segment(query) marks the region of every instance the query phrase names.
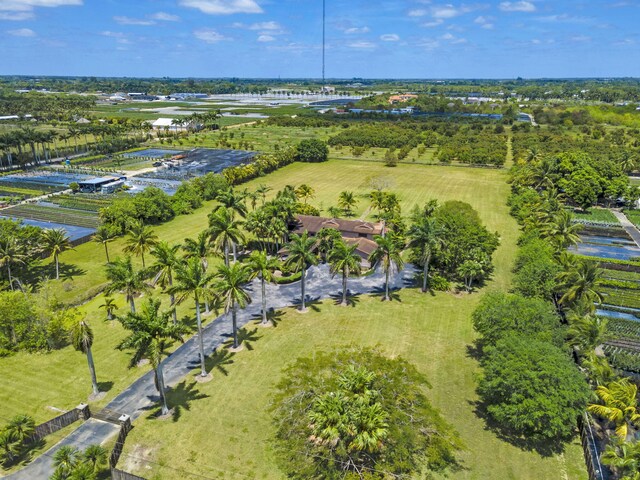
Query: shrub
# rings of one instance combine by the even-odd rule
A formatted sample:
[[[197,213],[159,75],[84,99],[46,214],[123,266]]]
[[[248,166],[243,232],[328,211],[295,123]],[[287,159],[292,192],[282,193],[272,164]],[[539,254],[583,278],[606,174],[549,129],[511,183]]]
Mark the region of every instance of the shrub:
[[[296,149],[296,160],[303,162],[313,162],[311,163],[323,162],[328,159],[329,150],[326,143],[317,139],[308,139],[300,142]]]

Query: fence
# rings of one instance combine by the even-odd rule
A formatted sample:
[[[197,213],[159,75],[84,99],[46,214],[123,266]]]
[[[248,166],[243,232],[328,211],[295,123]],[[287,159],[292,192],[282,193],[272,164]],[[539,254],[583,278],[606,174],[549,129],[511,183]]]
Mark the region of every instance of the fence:
[[[52,433],[62,429],[80,419],[87,419],[90,415],[89,406],[82,404],[74,409],[35,427],[35,431],[32,437],[32,441],[37,441]]]
[[[126,439],[132,427],[129,415],[123,415],[119,417],[120,431],[117,439],[109,459],[109,464],[111,471],[111,476],[112,480],[146,480],[143,478],[117,469],[116,467],[123,450]]]
[[[578,425],[585,458],[585,461],[589,477],[589,480],[606,480],[609,478],[608,471],[603,468],[600,462],[600,458],[597,441],[593,432],[591,420],[586,412],[582,416],[578,417]]]

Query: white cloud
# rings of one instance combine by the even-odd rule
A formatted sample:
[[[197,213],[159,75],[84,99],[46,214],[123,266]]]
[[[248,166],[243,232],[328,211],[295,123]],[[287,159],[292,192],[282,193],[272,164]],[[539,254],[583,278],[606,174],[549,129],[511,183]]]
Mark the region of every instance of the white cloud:
[[[416,44],[416,46],[423,48],[430,51],[434,50],[440,46],[440,42],[438,40],[427,38],[428,39],[423,39]]]
[[[380,36],[380,38],[382,41],[393,42],[399,41],[400,39],[399,35],[395,34],[384,34]]]
[[[206,28],[201,28],[203,29],[195,30],[193,33],[195,37],[207,43],[216,43],[223,40],[227,39],[225,36],[212,29]]]
[[[493,19],[492,17],[480,16],[474,20],[474,23],[479,24],[481,28],[486,29],[492,29],[494,28]]]
[[[281,25],[277,22],[273,21],[269,21],[265,22],[260,22],[252,24],[248,27],[251,30],[262,30],[273,31],[282,30],[282,29]]]
[[[499,6],[500,10],[508,12],[532,12],[536,11],[536,6],[532,3],[525,0],[513,2],[508,1],[502,2]]]
[[[419,17],[428,15],[429,11],[425,9],[413,9],[415,10],[410,10],[408,13],[409,16],[414,17]]]
[[[349,34],[361,34],[370,32],[370,31],[369,27],[365,26],[363,27],[354,27],[348,28],[344,30],[344,33]]]
[[[258,42],[271,42],[275,41],[275,37],[274,37],[270,35],[262,34],[257,39]]]
[[[156,22],[152,20],[140,19],[132,18],[124,16],[114,16],[113,18],[118,24],[123,25],[134,25],[147,26],[154,25]]]
[[[36,33],[32,30],[27,28],[22,28],[20,29],[10,30],[6,32],[10,35],[18,37],[35,37]]]
[[[78,6],[83,4],[83,0],[0,0],[0,11],[19,11],[30,12],[36,7],[48,7],[71,6]]]
[[[108,31],[104,31],[100,33],[100,34],[107,37],[114,38],[115,38],[117,43],[122,44],[130,44],[132,43],[127,37],[126,39],[126,34],[119,32]]]
[[[34,18],[33,12],[0,12],[0,20],[15,21],[21,21],[28,20]]]
[[[349,44],[348,43],[348,47],[358,49],[371,49],[376,48],[377,45],[371,42],[365,41],[357,41]]]
[[[241,13],[263,13],[263,10],[255,0],[180,0],[179,5],[186,7],[195,8],[206,14],[217,15],[223,15]]]
[[[446,33],[439,38],[453,44],[460,44],[465,43],[468,41],[464,38],[456,37],[456,36],[450,33]]]
[[[439,19],[448,19],[456,17],[469,12],[473,10],[469,7],[463,6],[459,7],[455,7],[450,4],[440,6],[436,6],[432,7],[431,14],[434,18]]]
[[[445,22],[444,21],[443,19],[439,19],[432,21],[421,24],[421,26],[428,28],[433,28],[441,25]]]
[[[180,17],[176,15],[171,14],[164,12],[158,12],[156,13],[151,15],[150,18],[154,20],[163,21],[179,21]]]

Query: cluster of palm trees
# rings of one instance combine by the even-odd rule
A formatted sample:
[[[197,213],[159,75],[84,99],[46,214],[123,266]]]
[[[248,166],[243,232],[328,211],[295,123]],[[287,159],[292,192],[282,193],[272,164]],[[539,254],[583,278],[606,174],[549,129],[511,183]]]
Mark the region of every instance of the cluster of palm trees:
[[[61,228],[56,228],[52,229],[45,229],[38,237],[38,246],[31,245],[31,242],[21,242],[21,239],[14,236],[10,236],[0,242],[0,268],[5,269],[10,290],[15,290],[17,284],[21,289],[22,283],[14,276],[14,267],[29,264],[33,259],[45,255],[48,257],[52,256],[55,264],[55,277],[58,281],[60,277],[60,265],[59,258],[60,254],[73,248],[72,243],[66,231]]]
[[[216,121],[220,116],[220,111],[208,111],[201,113],[195,112],[188,115],[181,116],[172,120],[172,125],[190,130],[196,130],[202,126],[205,128],[212,128]]]
[[[33,440],[33,436],[35,432],[35,423],[32,417],[25,415],[17,415],[10,420],[4,427],[0,429],[0,464],[7,466],[12,465],[28,449]]]
[[[67,445],[60,447],[55,453],[53,457],[53,465],[55,469],[53,475],[49,478],[52,480],[93,480],[97,479],[100,472],[107,464],[108,453],[106,449],[100,445],[92,444],[82,451],[75,447]]]

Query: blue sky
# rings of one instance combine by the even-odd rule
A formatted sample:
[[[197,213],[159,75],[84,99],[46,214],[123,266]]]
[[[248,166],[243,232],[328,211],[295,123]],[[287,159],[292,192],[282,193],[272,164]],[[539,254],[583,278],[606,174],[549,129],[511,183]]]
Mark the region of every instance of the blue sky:
[[[322,0],[0,0],[0,74],[189,77],[294,77],[317,78],[321,76]],[[640,76],[640,0],[523,0],[449,3],[432,0],[327,0],[327,78],[499,78]]]

